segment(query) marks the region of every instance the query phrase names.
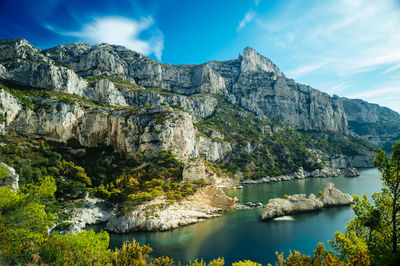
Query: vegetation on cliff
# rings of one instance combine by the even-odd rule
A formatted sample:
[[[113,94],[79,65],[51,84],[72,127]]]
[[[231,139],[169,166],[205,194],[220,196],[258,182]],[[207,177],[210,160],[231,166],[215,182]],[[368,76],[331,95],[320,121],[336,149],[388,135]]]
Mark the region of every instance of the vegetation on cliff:
[[[355,156],[362,150],[373,152],[373,147],[366,142],[356,137],[344,136],[338,136],[328,140],[325,135],[314,132],[295,130],[281,126],[277,122],[265,117],[261,118],[250,112],[245,110],[238,104],[231,104],[219,97],[218,105],[213,115],[199,121],[195,125],[200,132],[211,137],[214,131],[221,133],[224,141],[228,141],[234,145],[232,152],[228,155],[225,161],[218,162],[219,166],[226,171],[234,174],[238,172],[244,173],[244,178],[258,179],[267,176],[278,176],[291,174],[295,172],[301,167],[305,170],[310,172],[316,169],[320,169],[327,162],[319,161],[312,150],[322,150],[328,155],[333,157],[342,155],[351,156]]]

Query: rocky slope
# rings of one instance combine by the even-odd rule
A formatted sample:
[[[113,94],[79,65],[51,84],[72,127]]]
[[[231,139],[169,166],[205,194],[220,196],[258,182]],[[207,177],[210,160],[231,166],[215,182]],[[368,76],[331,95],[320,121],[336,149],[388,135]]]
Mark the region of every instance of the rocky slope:
[[[139,230],[153,231],[156,230],[167,230],[175,228],[179,226],[195,223],[206,219],[219,216],[219,213],[236,207],[234,199],[227,197],[221,189],[215,186],[208,186],[200,189],[194,194],[177,203],[169,204],[164,199],[160,198],[138,206],[132,210],[127,212],[123,215],[119,216],[115,216],[108,220],[106,227],[107,230],[120,233]]]
[[[317,198],[314,194],[310,194],[307,199],[305,194],[297,194],[289,196],[285,199],[277,198],[269,200],[268,204],[264,209],[261,215],[261,220],[267,220],[287,215],[306,212],[319,210],[325,207],[337,206],[344,205],[349,205],[353,202],[353,198],[349,194],[343,193],[334,187],[333,183],[328,182],[321,197]]]
[[[391,147],[394,143],[396,141],[400,140],[400,134],[399,130],[400,126],[400,114],[388,108],[373,104],[367,102],[359,99],[352,99],[342,98],[344,109],[348,120],[349,130],[371,143],[383,149],[387,152],[391,152]]]
[[[221,62],[213,61],[197,65],[175,65],[163,64],[121,46],[105,44],[91,45],[76,43],[58,46],[50,49],[40,50],[22,39],[12,40],[0,40],[0,134],[22,136],[33,139],[40,139],[54,146],[66,146],[59,156],[74,162],[64,162],[56,156],[45,165],[57,176],[60,185],[67,181],[81,188],[87,186],[107,198],[119,193],[124,187],[122,180],[108,168],[117,170],[118,164],[105,156],[106,148],[111,148],[114,153],[110,158],[118,158],[119,154],[126,156],[133,167],[124,170],[132,175],[141,176],[144,180],[136,180],[131,176],[123,182],[139,182],[138,186],[128,192],[137,196],[142,188],[158,173],[161,181],[167,183],[168,187],[155,186],[142,193],[152,193],[151,198],[161,193],[172,193],[168,186],[173,183],[210,184],[216,186],[230,185],[239,179],[284,180],[292,178],[335,176],[339,170],[348,167],[371,167],[374,150],[367,142],[349,134],[346,112],[341,97],[333,97],[287,78],[275,64],[248,46],[237,59]],[[174,212],[179,219],[171,223],[166,219],[136,220],[143,212],[140,207],[110,223],[116,231],[134,230],[138,228],[153,229],[148,223],[155,223],[154,228],[164,229],[198,220],[202,217],[210,217],[224,208],[215,208],[213,200],[207,199],[207,193],[195,192],[208,203],[194,209],[177,204],[165,205],[162,211],[167,218]],[[103,164],[96,169],[88,162],[84,167],[91,168],[85,182],[67,179],[62,165],[70,165],[83,176],[82,170],[74,164],[83,163],[83,158],[72,158],[70,153],[77,153],[96,148],[100,152],[92,157]],[[170,151],[176,160],[171,157],[154,162],[161,151]],[[180,166],[166,169],[164,163],[175,162]],[[32,177],[21,176],[22,182],[32,182]],[[178,193],[189,194],[189,186]],[[49,165],[55,160],[59,160],[59,164]],[[211,194],[216,192],[209,187]]]
[[[19,176],[16,172],[15,169],[1,162],[0,163],[0,167],[4,170],[6,175],[1,178],[0,179],[0,186],[7,186],[13,191],[17,191],[19,188]]]

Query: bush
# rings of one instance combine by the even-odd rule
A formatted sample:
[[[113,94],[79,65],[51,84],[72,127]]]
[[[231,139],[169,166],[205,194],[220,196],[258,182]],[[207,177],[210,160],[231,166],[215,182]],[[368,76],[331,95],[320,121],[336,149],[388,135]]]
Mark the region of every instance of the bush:
[[[9,175],[9,171],[8,171],[7,167],[1,166],[0,167],[0,179],[4,179]]]

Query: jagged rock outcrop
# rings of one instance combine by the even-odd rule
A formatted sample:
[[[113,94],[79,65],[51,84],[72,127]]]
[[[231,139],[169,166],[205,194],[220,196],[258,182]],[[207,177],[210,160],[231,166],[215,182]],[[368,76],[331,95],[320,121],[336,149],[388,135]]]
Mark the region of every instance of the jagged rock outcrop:
[[[104,223],[110,220],[115,214],[115,209],[106,208],[104,200],[93,198],[88,198],[88,197],[83,200],[83,207],[73,209],[67,222],[74,224],[73,231],[79,231],[85,228],[86,226],[95,224]]]
[[[205,219],[219,216],[220,212],[235,208],[235,200],[226,196],[222,190],[215,186],[206,186],[197,190],[194,195],[188,197],[177,203],[171,205],[166,203],[165,199],[156,199],[144,204],[140,205],[121,216],[116,216],[109,220],[106,226],[106,229],[113,232],[124,233],[131,231],[142,230],[150,231],[159,230],[167,230],[175,228],[179,226],[198,222]]]
[[[105,44],[93,45],[78,43],[63,45],[44,50],[37,49],[23,39],[13,40],[0,40],[0,80],[18,87],[43,89],[59,92],[58,96],[24,96],[19,101],[0,89],[0,114],[6,118],[0,121],[0,132],[4,133],[11,130],[63,142],[75,137],[83,146],[109,145],[130,155],[138,152],[148,154],[161,149],[171,149],[183,160],[198,157],[211,162],[226,163],[237,153],[252,153],[260,147],[255,143],[244,143],[242,148],[230,140],[225,139],[226,134],[215,130],[209,134],[199,133],[193,124],[222,111],[216,107],[224,100],[244,112],[257,114],[255,119],[269,118],[287,127],[333,135],[342,138],[348,133],[347,121],[341,98],[333,97],[287,78],[270,60],[248,47],[238,59],[226,61],[213,61],[197,65],[176,65],[162,64],[122,46]],[[371,167],[372,155],[361,151],[357,155],[348,157],[335,154],[336,158],[324,157],[319,163],[326,162],[330,168],[342,168],[348,165],[355,167]],[[279,133],[274,129],[283,127],[270,124],[258,129],[267,138]],[[325,176],[332,173],[321,167],[309,176]],[[308,176],[300,170],[292,169],[297,179]],[[26,100],[33,102],[34,106],[30,108],[20,103]],[[82,97],[68,100],[68,95],[74,94]],[[246,164],[249,169],[255,166]]]
[[[349,205],[353,202],[353,200],[352,196],[346,193],[344,193],[334,187],[334,183],[328,182],[320,199],[324,205],[324,207],[332,206]]]
[[[336,206],[343,205],[349,205],[353,202],[353,198],[348,194],[343,193],[334,187],[333,183],[328,182],[321,197],[317,198],[314,194],[310,194],[308,199],[305,194],[296,194],[289,196],[285,199],[277,198],[269,200],[268,204],[264,209],[261,215],[261,220],[267,220],[287,215],[306,212],[320,210],[324,207]]]
[[[347,167],[344,171],[344,176],[347,177],[356,177],[360,175],[358,171],[356,171],[358,170],[352,167]]]
[[[96,81],[95,81],[92,86],[84,93],[89,96],[87,97],[89,98],[96,102],[112,105],[117,106],[128,106],[128,105],[124,96],[114,85],[112,82],[106,79],[101,79]]]
[[[19,188],[19,183],[18,185],[19,180],[19,176],[16,172],[14,168],[7,165],[1,162],[0,163],[0,167],[2,167],[6,169],[8,173],[8,174],[5,178],[1,178],[0,181],[0,186],[8,186],[13,191],[17,191]]]

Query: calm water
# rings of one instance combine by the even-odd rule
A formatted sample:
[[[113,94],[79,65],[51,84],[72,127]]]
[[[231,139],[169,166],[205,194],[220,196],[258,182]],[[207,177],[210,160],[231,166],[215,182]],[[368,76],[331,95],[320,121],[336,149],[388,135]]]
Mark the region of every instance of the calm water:
[[[321,211],[293,216],[293,220],[287,221],[276,221],[262,222],[259,217],[262,209],[237,210],[226,213],[219,217],[195,224],[186,226],[168,232],[136,232],[122,235],[110,234],[110,248],[119,247],[124,242],[134,239],[142,243],[150,244],[154,250],[152,254],[154,257],[165,255],[173,258],[177,261],[185,262],[201,257],[208,261],[214,258],[224,257],[227,263],[245,259],[249,259],[264,264],[268,262],[272,263],[276,261],[275,251],[283,252],[287,255],[289,250],[295,249],[310,255],[318,243],[324,241],[327,247],[327,240],[332,238],[335,231],[344,231],[347,222],[354,217],[351,207],[336,207]],[[269,199],[297,193],[316,194],[319,190],[323,190],[327,182],[334,182],[336,187],[343,192],[360,195],[364,193],[370,195],[381,190],[380,173],[375,169],[360,170],[361,176],[356,178],[341,177],[309,179],[263,184],[244,185],[244,190],[229,190],[227,193],[240,199],[244,202],[250,201],[267,203]]]

